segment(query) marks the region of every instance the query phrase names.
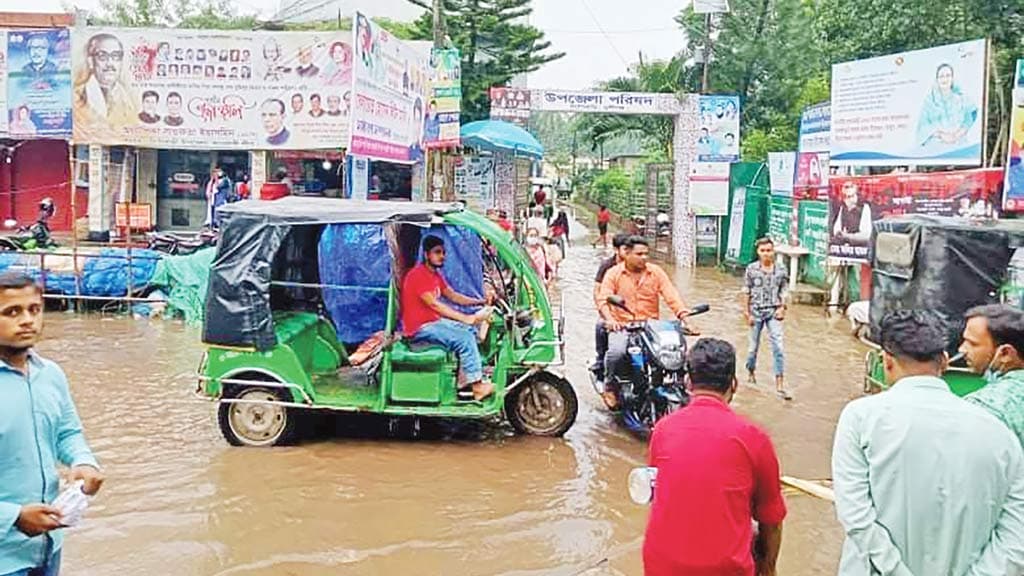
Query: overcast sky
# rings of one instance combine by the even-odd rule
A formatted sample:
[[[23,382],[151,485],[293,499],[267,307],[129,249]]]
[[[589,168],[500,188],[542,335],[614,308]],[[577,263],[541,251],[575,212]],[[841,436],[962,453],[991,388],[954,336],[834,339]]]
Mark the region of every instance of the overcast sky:
[[[530,22],[544,31],[556,51],[566,52],[566,56],[531,75],[528,80],[530,87],[579,89],[589,87],[598,81],[625,74],[627,65],[637,61],[639,52],[643,52],[645,59],[665,59],[682,49],[682,35],[672,18],[687,4],[686,0],[549,0],[533,0],[534,13]],[[419,15],[420,9],[403,0],[341,0],[340,5],[345,14],[359,9],[371,15],[409,20]],[[62,0],[0,0],[0,11],[62,12]],[[279,0],[233,0],[241,9],[268,16],[279,7]],[[65,0],[68,4],[89,10],[96,10],[101,0]]]

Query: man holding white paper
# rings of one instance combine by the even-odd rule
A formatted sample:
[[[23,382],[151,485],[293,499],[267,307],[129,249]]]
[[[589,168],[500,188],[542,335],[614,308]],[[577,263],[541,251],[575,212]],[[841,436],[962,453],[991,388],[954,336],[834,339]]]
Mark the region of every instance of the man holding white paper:
[[[18,273],[0,274],[0,395],[4,400],[0,405],[0,465],[0,576],[55,576],[59,573],[62,543],[62,528],[77,521],[83,508],[83,498],[62,498],[62,502],[55,502],[61,489],[57,465],[70,466],[70,481],[86,496],[95,495],[104,481],[96,460],[86,442],[65,375],[58,365],[38,355],[33,349],[41,334],[43,315],[42,291],[32,278]]]

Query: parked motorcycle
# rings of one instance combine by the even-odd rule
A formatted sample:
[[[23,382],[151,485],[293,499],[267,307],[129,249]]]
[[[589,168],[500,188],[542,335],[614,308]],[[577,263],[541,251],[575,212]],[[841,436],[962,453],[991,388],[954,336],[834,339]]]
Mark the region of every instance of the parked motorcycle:
[[[611,374],[606,376],[617,391],[623,424],[632,432],[647,436],[661,418],[688,404],[689,396],[684,386],[687,347],[685,336],[693,334],[679,320],[646,320],[629,322],[625,328],[629,336],[627,351],[631,362],[631,374],[627,379]],[[621,296],[613,295],[608,298],[608,303],[621,309],[634,316]],[[710,310],[710,305],[700,304],[691,309],[689,316],[702,314]],[[591,369],[590,376],[596,391],[600,394],[601,390],[595,374]]]
[[[179,234],[168,232],[150,232],[146,234],[149,249],[173,255],[188,255],[196,252],[204,248],[215,246],[218,238],[218,233],[214,230],[206,228],[195,234]]]
[[[24,251],[49,249],[57,246],[51,236],[48,221],[56,214],[56,208],[52,199],[48,197],[40,201],[39,208],[39,215],[35,223],[27,227],[18,225],[17,220],[9,219],[4,222],[4,228],[10,232],[6,234],[0,235],[0,251]]]

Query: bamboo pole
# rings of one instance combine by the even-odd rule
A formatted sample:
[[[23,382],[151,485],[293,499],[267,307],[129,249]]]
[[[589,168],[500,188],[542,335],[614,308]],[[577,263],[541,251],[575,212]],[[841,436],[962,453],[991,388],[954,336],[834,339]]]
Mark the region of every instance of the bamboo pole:
[[[815,497],[834,503],[835,501],[834,491],[831,489],[814,482],[789,476],[781,476],[781,482],[785,485]]]

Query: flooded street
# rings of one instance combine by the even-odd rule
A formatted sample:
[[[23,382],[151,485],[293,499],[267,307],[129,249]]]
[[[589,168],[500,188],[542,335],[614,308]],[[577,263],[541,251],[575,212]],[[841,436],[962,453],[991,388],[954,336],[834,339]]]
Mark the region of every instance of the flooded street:
[[[578,421],[563,440],[490,434],[483,440],[368,439],[329,435],[291,448],[231,449],[217,431],[215,405],[192,398],[201,350],[198,330],[170,322],[49,314],[42,352],[62,364],[69,376],[86,433],[109,478],[81,528],[70,531],[64,553],[66,573],[78,575],[139,574],[184,575],[555,575],[642,574],[640,550],[648,510],[629,501],[625,481],[629,469],[644,462],[647,447],[615,426],[591,388],[584,366],[593,356],[592,281],[599,253],[586,246],[573,248],[561,271],[566,303],[569,365],[565,369],[581,400]],[[864,349],[848,333],[845,319],[830,325],[820,308],[797,306],[786,320],[787,370],[794,401],[786,404],[774,396],[767,343],[762,348],[759,389],[742,386],[734,406],[769,430],[779,452],[784,474],[810,479],[828,478],[833,426],[844,403],[859,395]],[[789,508],[779,573],[789,576],[835,573],[842,534],[829,503],[800,494],[787,492]],[[727,338],[745,355],[746,330],[738,304],[740,279],[709,269],[676,272],[677,284],[688,304],[710,302],[713,311],[694,321],[705,334]]]

